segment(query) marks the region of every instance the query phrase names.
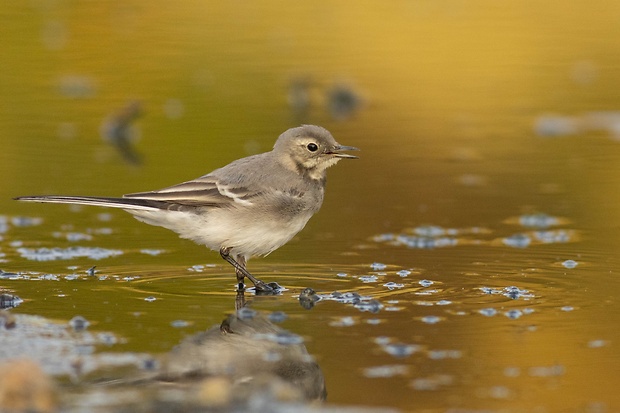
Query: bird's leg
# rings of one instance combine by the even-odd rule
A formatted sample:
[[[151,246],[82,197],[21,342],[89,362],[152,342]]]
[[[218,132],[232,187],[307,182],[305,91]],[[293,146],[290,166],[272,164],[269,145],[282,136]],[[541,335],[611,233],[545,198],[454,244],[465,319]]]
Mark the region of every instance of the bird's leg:
[[[244,290],[244,278],[246,273],[248,274],[248,278],[250,278],[250,274],[246,268],[246,260],[244,256],[240,255],[236,255],[236,260],[237,266],[235,266],[235,271],[238,284],[238,290]]]
[[[220,253],[221,257],[235,268],[236,276],[237,276],[238,288],[240,290],[244,289],[244,277],[247,277],[255,286],[258,291],[268,292],[272,292],[273,288],[267,285],[267,284],[253,276],[245,267],[246,263],[245,257],[241,255],[236,256],[237,260],[234,259],[230,254],[231,247],[220,248]]]

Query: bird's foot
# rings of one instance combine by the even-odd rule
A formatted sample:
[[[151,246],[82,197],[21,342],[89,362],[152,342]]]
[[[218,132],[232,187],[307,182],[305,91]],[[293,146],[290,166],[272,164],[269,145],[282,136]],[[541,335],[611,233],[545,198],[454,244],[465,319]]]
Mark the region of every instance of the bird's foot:
[[[285,289],[277,283],[273,282],[266,283],[260,280],[256,280],[255,285],[255,295],[277,295],[281,293]]]

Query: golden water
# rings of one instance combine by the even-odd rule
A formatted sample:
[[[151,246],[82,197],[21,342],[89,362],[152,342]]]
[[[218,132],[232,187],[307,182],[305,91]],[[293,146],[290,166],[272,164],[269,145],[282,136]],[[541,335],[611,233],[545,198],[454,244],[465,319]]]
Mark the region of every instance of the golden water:
[[[121,211],[46,205],[16,203],[13,196],[49,193],[111,196],[163,187],[199,176],[236,158],[269,149],[280,132],[303,122],[328,127],[340,143],[361,148],[359,161],[343,162],[331,170],[324,208],[295,240],[266,258],[249,261],[250,269],[266,281],[276,281],[290,289],[278,297],[255,297],[250,305],[261,312],[283,311],[290,316],[281,326],[305,338],[307,348],[323,369],[330,403],[395,407],[407,411],[483,410],[508,412],[613,411],[620,409],[619,303],[620,151],[620,4],[615,2],[524,2],[509,4],[490,1],[414,2],[201,2],[78,2],[34,0],[0,5],[3,45],[0,49],[0,215],[43,218],[37,226],[6,226],[0,240],[0,269],[23,274],[55,274],[60,281],[0,279],[0,288],[27,300],[13,311],[66,321],[79,313],[93,323],[90,329],[115,332],[127,340],[106,350],[165,353],[184,338],[217,324],[234,309],[234,276],[217,255],[161,229],[140,224]],[[100,137],[101,123],[133,100],[140,101],[144,112],[133,125],[141,136],[135,145],[144,162],[133,166]],[[19,247],[99,247],[120,250],[124,254],[96,261],[86,258],[40,262],[21,257]],[[378,300],[384,308],[376,315],[336,301],[321,301],[310,311],[301,308],[296,297],[305,286],[322,293],[353,291]],[[431,225],[448,230],[437,248],[413,248],[380,240]],[[560,219],[547,229],[523,227],[518,218],[539,213]],[[335,89],[351,92],[354,106],[336,110]],[[497,292],[512,285],[528,293],[518,299],[483,292],[485,287]],[[402,358],[390,355],[389,344],[415,345],[416,352]],[[508,245],[515,234],[528,234],[532,242],[521,249]],[[379,366],[397,366],[390,377],[371,377]],[[66,233],[91,234],[91,240],[67,241]],[[552,231],[553,242],[535,241],[540,230]],[[95,264],[104,281],[83,276]],[[177,319],[189,323],[181,329],[170,324]],[[194,265],[207,265],[202,272],[187,270]],[[374,275],[377,281],[365,283],[359,277]],[[576,268],[566,268],[565,260],[577,261]],[[155,257],[140,251],[163,250]],[[77,281],[62,278],[77,272]],[[418,281],[434,281],[425,288]]]

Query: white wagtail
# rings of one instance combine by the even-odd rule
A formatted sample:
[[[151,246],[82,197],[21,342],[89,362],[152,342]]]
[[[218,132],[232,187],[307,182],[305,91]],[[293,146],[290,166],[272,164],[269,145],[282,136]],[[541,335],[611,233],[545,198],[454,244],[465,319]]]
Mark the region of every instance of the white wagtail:
[[[259,292],[271,292],[276,288],[255,278],[246,268],[246,261],[253,256],[265,256],[285,244],[303,228],[314,213],[318,211],[323,201],[326,178],[326,169],[345,158],[351,159],[358,158],[342,151],[359,150],[353,147],[340,145],[326,129],[312,125],[304,125],[286,131],[279,136],[272,151],[239,159],[202,177],[159,190],[125,195],[121,198],[103,197],[47,195],[19,197],[15,200],[37,202],[91,205],[124,209],[140,221],[172,230],[184,238],[190,239],[220,253],[221,257],[235,268],[239,290],[244,288],[244,277],[248,278]]]

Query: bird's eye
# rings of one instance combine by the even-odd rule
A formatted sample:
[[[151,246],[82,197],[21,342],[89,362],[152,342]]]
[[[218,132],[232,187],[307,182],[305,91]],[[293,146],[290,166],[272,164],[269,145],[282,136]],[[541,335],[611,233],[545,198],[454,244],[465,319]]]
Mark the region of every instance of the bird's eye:
[[[318,149],[318,145],[314,143],[310,143],[307,145],[307,149],[311,152],[316,152]]]

